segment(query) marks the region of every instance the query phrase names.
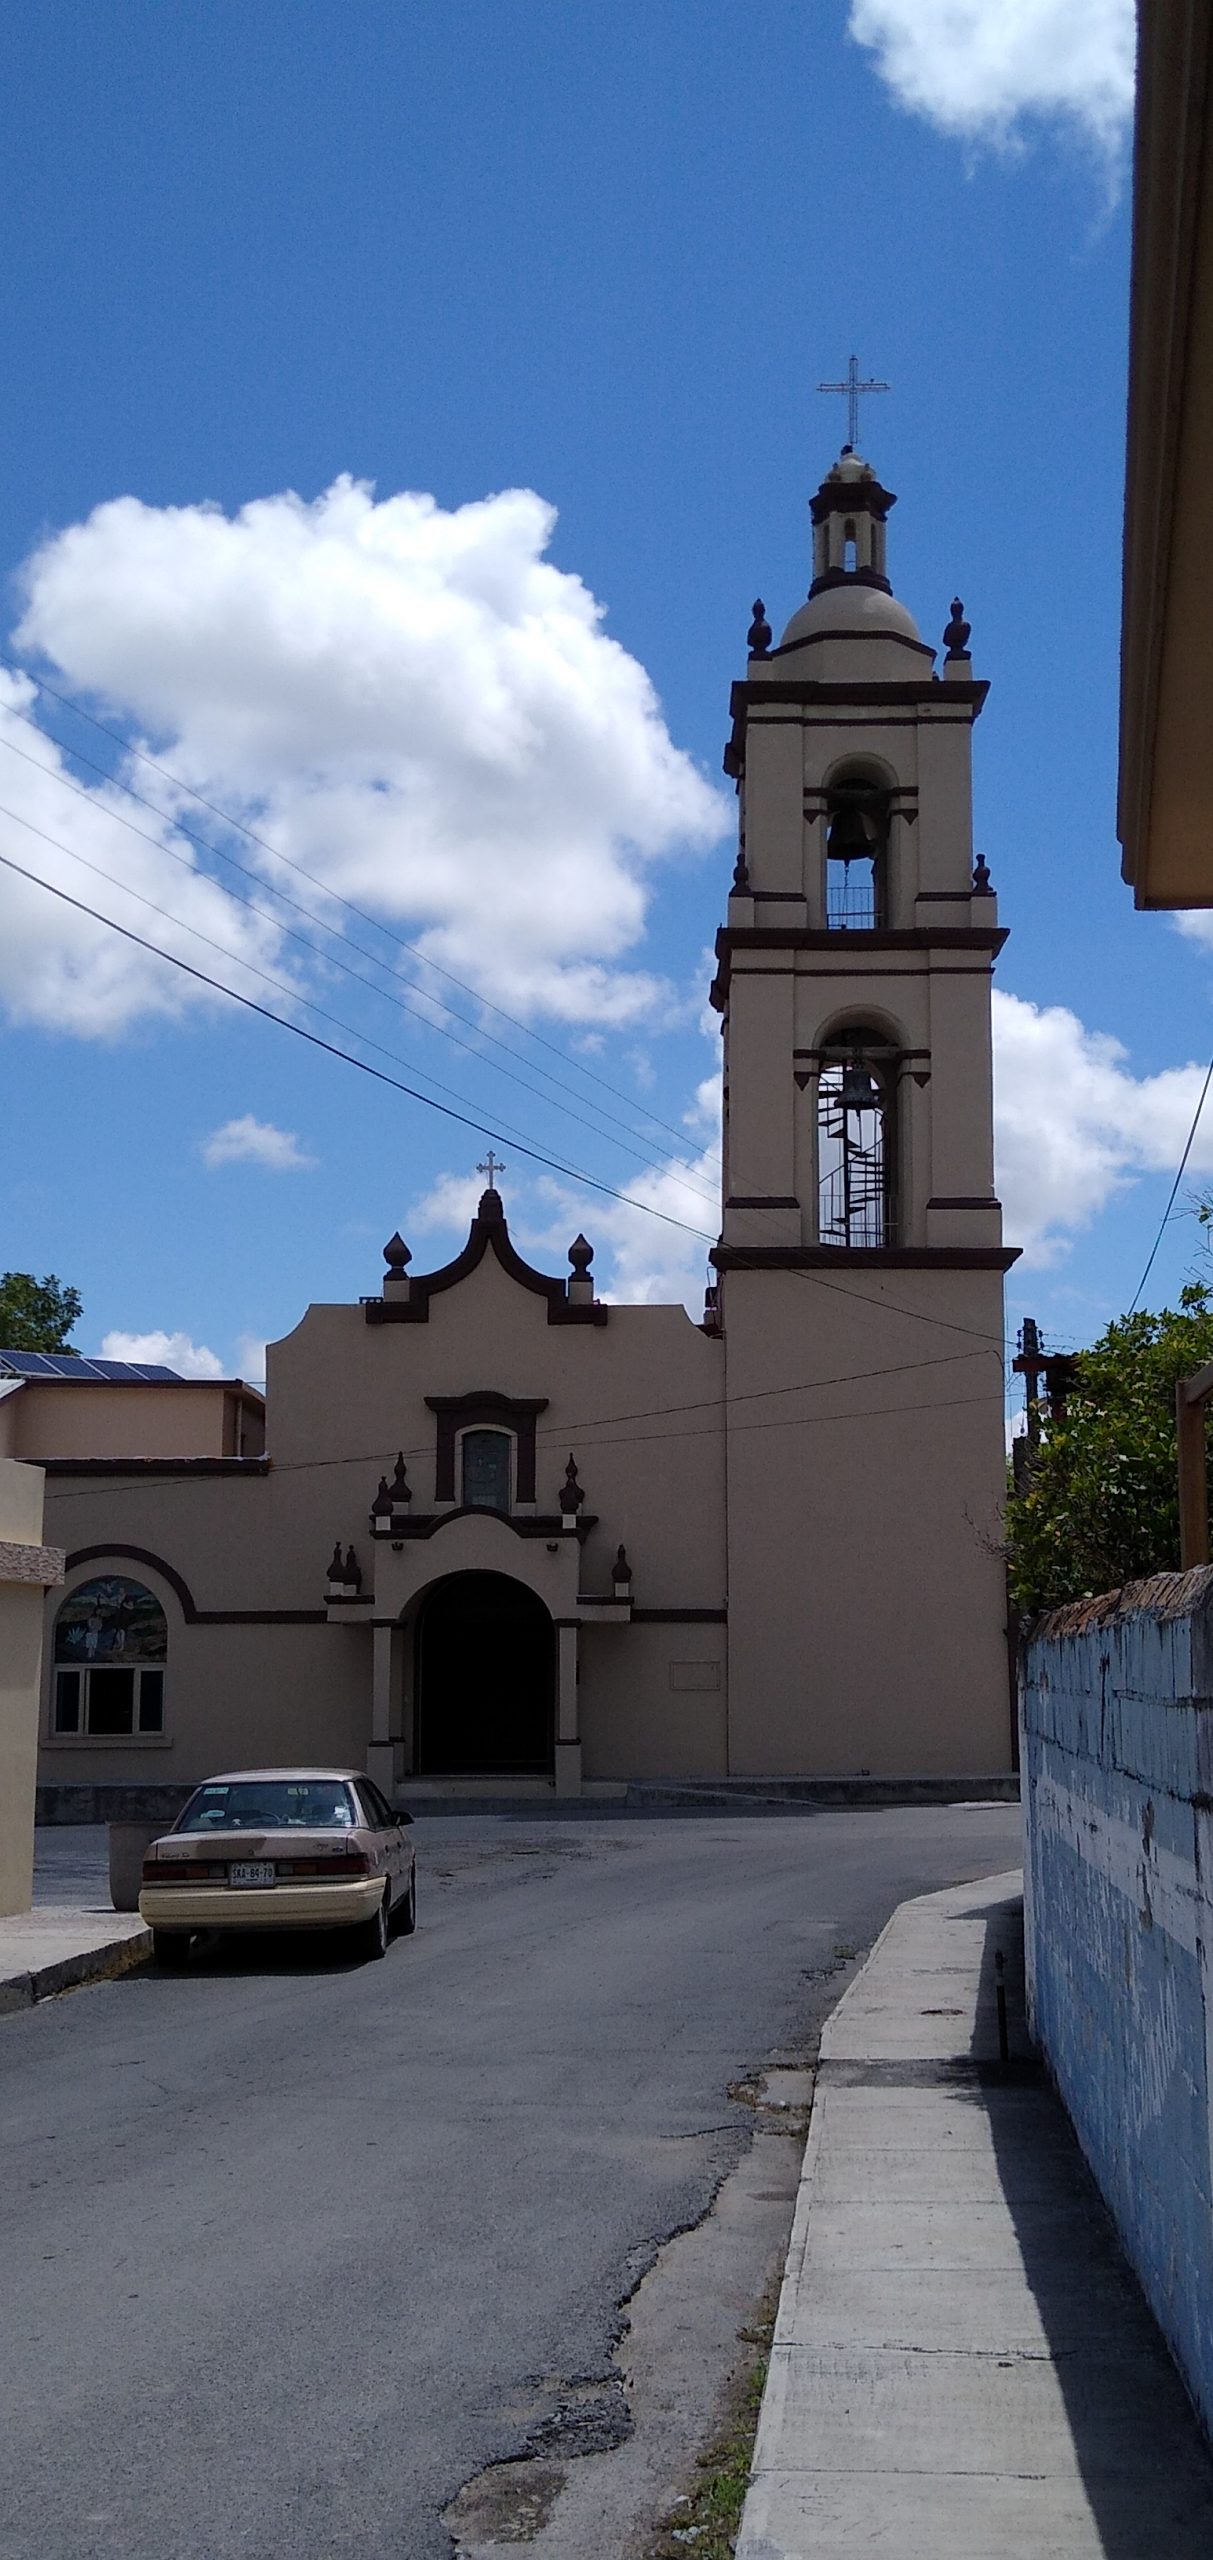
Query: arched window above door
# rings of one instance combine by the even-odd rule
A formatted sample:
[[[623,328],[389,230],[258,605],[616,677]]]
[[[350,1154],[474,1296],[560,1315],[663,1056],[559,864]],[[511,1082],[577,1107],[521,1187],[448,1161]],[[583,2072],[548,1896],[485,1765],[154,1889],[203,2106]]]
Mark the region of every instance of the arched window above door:
[[[146,1586],[117,1574],[106,1574],[78,1585],[62,1603],[55,1618],[52,1677],[52,1730],[59,1735],[90,1735],[101,1738],[159,1734],[164,1730],[164,1692],[168,1642],[167,1620],[160,1602]]]
[[[461,1502],[466,1507],[508,1512],[513,1504],[514,1443],[512,1434],[501,1429],[478,1427],[465,1430],[460,1437]]]

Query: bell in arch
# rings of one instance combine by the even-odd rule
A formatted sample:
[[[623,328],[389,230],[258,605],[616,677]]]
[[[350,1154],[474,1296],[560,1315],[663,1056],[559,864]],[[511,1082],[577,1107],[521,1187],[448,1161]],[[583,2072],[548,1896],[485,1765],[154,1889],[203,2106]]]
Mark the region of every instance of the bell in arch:
[[[875,828],[871,816],[854,800],[843,800],[832,813],[829,827],[828,848],[830,858],[848,863],[859,858],[871,858],[875,849]]]
[[[853,1057],[844,1064],[839,1101],[844,1111],[863,1112],[879,1111],[882,1107],[881,1089],[871,1071],[861,1059]]]

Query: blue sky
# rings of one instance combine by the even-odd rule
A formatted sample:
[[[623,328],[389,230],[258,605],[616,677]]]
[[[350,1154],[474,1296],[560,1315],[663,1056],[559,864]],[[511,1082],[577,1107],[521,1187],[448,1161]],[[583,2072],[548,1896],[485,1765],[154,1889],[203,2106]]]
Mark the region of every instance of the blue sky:
[[[1012,934],[999,974],[1003,1166],[1010,1238],[1034,1243],[1009,1280],[1009,1311],[1079,1343],[1129,1302],[1161,1212],[1211,1044],[1213,951],[1170,919],[1136,916],[1120,879],[1114,816],[1127,241],[1123,0],[855,1],[802,0],[747,17],[712,0],[613,3],[282,0],[125,1],[103,12],[48,1],[7,26],[0,153],[6,215],[0,542],[9,651],[314,874],[311,887],[11,672],[0,685],[0,851],[409,1081],[417,1070],[466,1096],[473,1116],[709,1230],[711,1045],[701,1026],[704,966],[734,856],[719,757],[753,595],[782,623],[808,583],[806,499],[842,440],[843,410],[814,391],[855,350],[893,389],[870,407],[862,441],[899,500],[890,531],[893,581],[935,641],[958,588],[992,694],[977,734],[977,826]],[[400,1224],[424,1266],[458,1241],[484,1141],[235,1008],[185,997],[181,980],[9,875],[0,875],[0,997],[11,1134],[0,1262],[75,1279],[87,1306],[78,1340],[176,1335],[247,1374],[308,1302],[373,1289],[384,1238]],[[703,1283],[701,1242],[526,1166],[507,1142],[505,1192],[518,1233],[556,1260],[579,1223],[597,1242],[600,1279],[651,1296]],[[1149,1295],[1172,1294],[1199,1253],[1194,1223],[1169,1230]],[[455,1005],[469,1056],[440,1034],[433,998]],[[285,924],[326,946],[325,963],[282,936]]]

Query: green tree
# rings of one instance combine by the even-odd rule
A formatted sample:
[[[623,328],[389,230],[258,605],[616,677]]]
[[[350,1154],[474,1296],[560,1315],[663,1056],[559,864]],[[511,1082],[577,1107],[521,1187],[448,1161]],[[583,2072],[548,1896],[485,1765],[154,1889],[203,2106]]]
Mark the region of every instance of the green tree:
[[[83,1309],[79,1291],[48,1273],[40,1283],[31,1273],[8,1271],[0,1275],[0,1349],[49,1352],[72,1352],[76,1348],[67,1340]]]
[[[1064,1418],[1046,1424],[1022,1491],[1009,1496],[1007,1522],[1012,1596],[1025,1613],[1090,1596],[1180,1565],[1175,1408],[1175,1382],[1213,1361],[1213,1290],[1198,1282],[1184,1286],[1178,1309],[1119,1318],[1078,1360],[1077,1385],[1068,1398]]]

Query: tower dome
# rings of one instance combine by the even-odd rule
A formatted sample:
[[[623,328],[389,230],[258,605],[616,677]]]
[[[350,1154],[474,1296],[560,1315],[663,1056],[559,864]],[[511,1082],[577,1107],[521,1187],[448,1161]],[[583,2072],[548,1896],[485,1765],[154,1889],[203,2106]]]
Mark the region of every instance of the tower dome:
[[[782,635],[781,648],[797,647],[817,639],[894,641],[924,652],[924,645],[912,614],[892,593],[886,565],[887,514],[896,501],[864,458],[846,444],[811,500],[814,575],[808,598],[791,619]]]

